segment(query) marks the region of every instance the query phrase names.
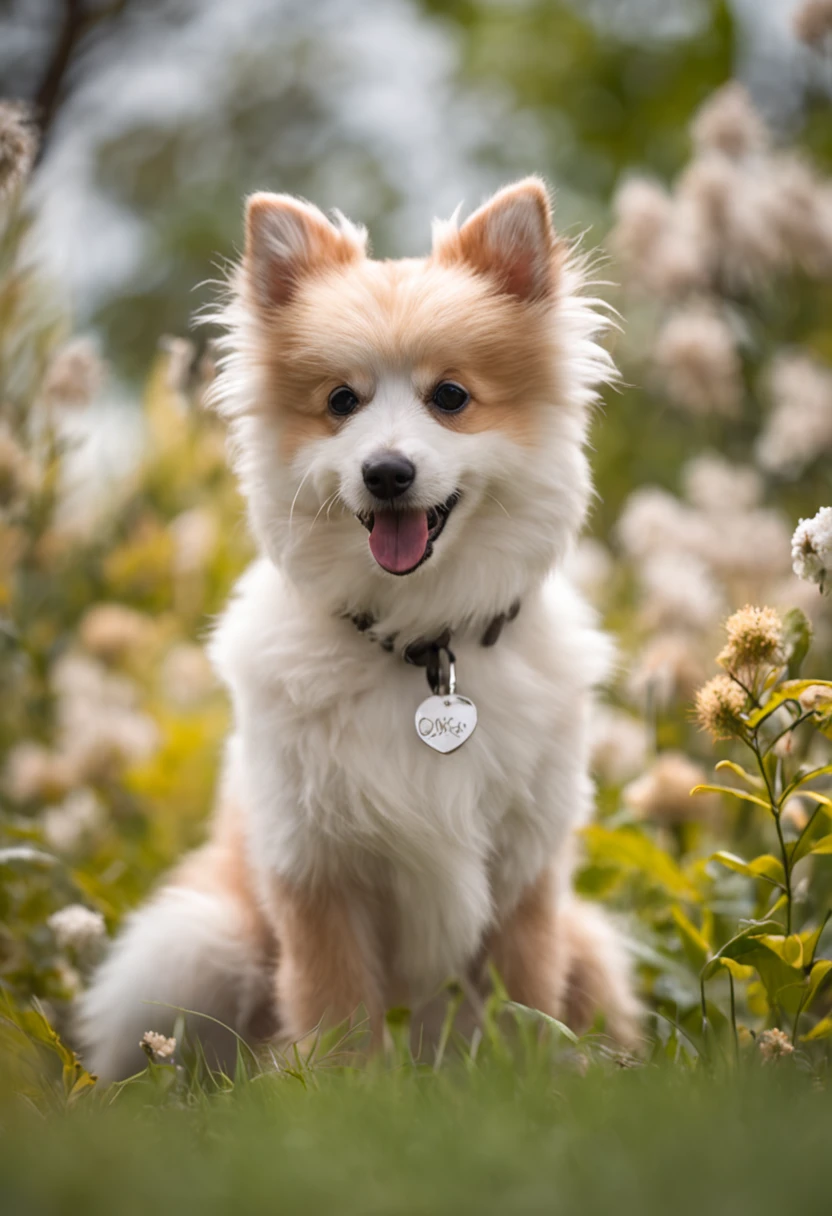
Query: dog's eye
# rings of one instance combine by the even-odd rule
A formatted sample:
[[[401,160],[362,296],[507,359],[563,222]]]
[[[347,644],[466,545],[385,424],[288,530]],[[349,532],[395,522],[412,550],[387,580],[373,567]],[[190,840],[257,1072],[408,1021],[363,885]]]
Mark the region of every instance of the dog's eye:
[[[439,384],[433,393],[432,402],[437,408],[447,413],[453,413],[458,412],[466,406],[470,398],[468,393],[463,387],[456,383],[448,381]]]
[[[349,415],[359,404],[358,398],[354,391],[347,386],[339,386],[329,395],[328,406],[331,413],[339,417]]]

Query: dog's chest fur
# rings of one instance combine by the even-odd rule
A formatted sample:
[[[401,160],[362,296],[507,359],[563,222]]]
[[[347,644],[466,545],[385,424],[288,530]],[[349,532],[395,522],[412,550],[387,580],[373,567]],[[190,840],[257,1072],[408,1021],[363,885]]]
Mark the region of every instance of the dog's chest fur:
[[[249,571],[214,640],[213,657],[234,698],[237,732],[234,747],[243,788],[252,858],[263,883],[274,873],[296,882],[354,882],[374,889],[394,927],[398,969],[412,990],[426,990],[466,966],[500,904],[511,901],[564,839],[587,802],[583,726],[586,674],[581,678],[580,652],[591,638],[571,596],[560,594],[560,613],[538,593],[493,648],[484,649],[475,638],[454,640],[459,690],[477,704],[480,722],[471,738],[456,752],[440,756],[416,736],[415,709],[430,692],[424,673],[355,631],[350,623],[309,609],[265,562]]]

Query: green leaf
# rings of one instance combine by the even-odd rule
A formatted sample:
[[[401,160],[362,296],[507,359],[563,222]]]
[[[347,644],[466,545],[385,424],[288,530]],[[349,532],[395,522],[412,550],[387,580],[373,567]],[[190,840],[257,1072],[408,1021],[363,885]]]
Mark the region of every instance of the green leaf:
[[[505,1002],[505,1007],[520,1017],[548,1026],[558,1035],[563,1037],[572,1044],[578,1043],[578,1036],[565,1024],[540,1010],[525,1005],[518,1002],[510,1001]]]
[[[736,980],[743,981],[751,979],[754,974],[754,969],[752,966],[743,964],[732,958],[723,956],[718,960],[722,967],[729,971]]]
[[[807,993],[804,1002],[804,1008],[808,1009],[815,998],[820,988],[827,976],[832,970],[832,960],[826,959],[822,959],[815,963],[810,973]]]
[[[821,794],[816,791],[806,790],[801,790],[800,796],[808,798],[817,803],[828,810],[832,810],[832,799],[825,795]]]
[[[764,706],[748,715],[747,724],[752,728],[758,726],[781,706],[789,701],[797,702],[800,694],[810,687],[817,686],[832,687],[832,682],[820,680],[789,680],[778,686],[769,697]]]
[[[784,640],[786,651],[789,678],[794,679],[799,676],[801,666],[810,646],[813,632],[811,624],[803,611],[798,608],[793,608],[783,617],[784,629]]]
[[[782,927],[779,922],[771,920],[764,920],[749,924],[725,944],[705,966],[701,974],[702,981],[706,980],[716,973],[722,965],[722,959],[728,958],[742,962],[750,955],[760,948],[756,939]]]
[[[808,964],[813,963],[818,943],[827,923],[832,916],[832,910],[826,912],[822,919],[820,924],[813,930],[804,931],[800,934],[804,947],[804,956]]]
[[[618,866],[633,870],[643,875],[648,881],[662,888],[671,895],[687,901],[700,901],[701,894],[688,876],[674,860],[642,831],[628,827],[612,829],[590,824],[582,833],[585,840],[590,861],[594,864]]]
[[[747,801],[754,803],[769,811],[771,810],[771,804],[755,795],[750,794],[737,788],[718,785],[702,784],[694,787],[690,792],[694,795],[705,792],[712,792],[730,795],[740,800]]]
[[[675,905],[671,908],[671,913],[680,933],[685,951],[692,964],[700,968],[707,962],[711,955],[711,949],[708,942],[701,932],[697,929],[679,906]]]
[[[832,833],[817,839],[813,843],[806,837],[801,837],[797,844],[791,857],[791,860],[793,864],[804,857],[812,855],[827,855],[832,854]]]
[[[762,878],[784,888],[785,876],[782,864],[778,859],[771,855],[762,855],[751,862],[747,862],[733,854],[720,850],[711,855],[710,860],[715,860],[726,867],[747,877],[756,878]]]

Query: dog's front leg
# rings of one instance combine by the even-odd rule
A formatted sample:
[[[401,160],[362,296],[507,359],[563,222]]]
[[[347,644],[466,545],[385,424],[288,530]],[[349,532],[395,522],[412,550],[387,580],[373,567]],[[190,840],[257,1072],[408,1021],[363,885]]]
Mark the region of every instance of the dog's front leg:
[[[331,885],[302,886],[281,878],[274,886],[274,908],[279,944],[279,957],[276,980],[276,993],[281,1038],[292,1043],[307,1035],[322,1023],[334,1025],[353,1017],[362,1004],[370,1018],[372,1039],[376,1041],[381,1033],[383,1006],[380,975],[381,969],[379,945],[367,904],[360,892]]]

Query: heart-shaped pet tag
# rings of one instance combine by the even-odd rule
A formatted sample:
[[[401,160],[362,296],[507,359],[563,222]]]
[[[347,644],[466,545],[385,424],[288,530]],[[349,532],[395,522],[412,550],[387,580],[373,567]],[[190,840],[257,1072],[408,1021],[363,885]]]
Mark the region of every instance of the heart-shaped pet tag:
[[[433,695],[423,701],[416,712],[415,719],[416,730],[420,739],[437,752],[446,754],[456,750],[468,740],[475,730],[478,718],[476,706],[466,697],[451,693],[446,695]]]

